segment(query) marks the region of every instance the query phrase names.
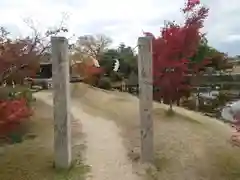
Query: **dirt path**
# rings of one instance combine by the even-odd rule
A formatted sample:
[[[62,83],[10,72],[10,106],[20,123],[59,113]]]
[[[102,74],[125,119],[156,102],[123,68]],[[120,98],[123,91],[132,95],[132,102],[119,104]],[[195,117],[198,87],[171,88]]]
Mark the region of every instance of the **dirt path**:
[[[87,148],[85,153],[86,157],[86,163],[91,166],[91,171],[90,175],[88,179],[91,180],[138,180],[140,179],[137,175],[133,173],[132,163],[128,160],[127,155],[127,151],[124,146],[122,138],[120,135],[120,130],[113,121],[109,121],[103,118],[91,115],[88,114],[81,110],[81,107],[79,102],[72,100],[72,106],[71,111],[74,117],[81,120],[83,133],[86,135],[86,140],[85,138]],[[36,97],[41,100],[50,105],[52,105],[52,94],[49,92],[40,92],[35,94]]]

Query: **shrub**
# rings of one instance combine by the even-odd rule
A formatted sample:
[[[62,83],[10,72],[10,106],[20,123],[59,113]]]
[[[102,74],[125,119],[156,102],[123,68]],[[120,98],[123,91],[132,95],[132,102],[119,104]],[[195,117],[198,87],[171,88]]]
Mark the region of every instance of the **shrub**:
[[[17,99],[21,99],[21,98],[25,99],[28,106],[30,106],[31,103],[35,101],[35,98],[34,98],[30,89],[26,88],[27,89],[23,89],[23,91],[15,93],[15,98]]]
[[[32,91],[28,88],[23,86],[17,86],[14,88],[11,87],[11,86],[7,86],[5,87],[1,87],[0,90],[0,100],[7,100],[12,99],[12,100],[16,99],[20,99],[22,98],[26,100],[28,105],[30,105],[31,102],[35,101],[35,99],[32,95]]]
[[[112,82],[117,82],[122,80],[123,75],[121,73],[115,72],[111,72],[110,77]]]
[[[102,77],[102,79],[101,77],[98,83],[98,87],[103,89],[107,89],[107,90],[111,89],[111,83],[110,78],[106,77]]]
[[[19,98],[21,99],[12,100],[12,99],[0,101],[0,118],[1,116],[0,123],[0,136],[4,136],[13,133],[21,123],[21,122],[27,118],[32,115],[32,111],[30,107],[27,105],[27,101],[23,98]]]
[[[28,117],[32,115],[32,110],[30,106],[32,101],[34,100],[32,93],[28,88],[21,86],[17,86],[14,88],[10,86],[5,86],[7,87],[1,87],[0,90],[0,138],[2,137],[6,138],[19,136],[20,139],[21,135],[17,135],[21,124],[22,124],[22,121],[27,119]],[[16,140],[11,140],[14,141]]]

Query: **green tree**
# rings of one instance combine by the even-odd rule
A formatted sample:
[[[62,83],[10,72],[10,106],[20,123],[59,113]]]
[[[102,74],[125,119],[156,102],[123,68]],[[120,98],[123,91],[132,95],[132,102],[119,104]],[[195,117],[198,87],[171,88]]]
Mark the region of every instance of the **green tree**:
[[[137,56],[134,51],[130,46],[126,46],[125,44],[121,43],[118,48],[119,56],[121,57],[119,57],[121,61],[124,66],[122,67],[122,71],[127,73],[126,74],[132,73],[130,72],[132,71],[134,70],[136,73],[137,71]],[[121,71],[121,67],[120,65],[120,69]]]
[[[115,63],[115,59],[119,59],[119,54],[116,49],[109,49],[101,55],[100,58],[99,62],[100,66],[104,68],[106,74],[109,75],[110,75],[113,70],[114,65]]]
[[[137,57],[134,52],[132,48],[129,46],[124,45],[126,44],[121,43],[117,49],[109,49],[100,56],[100,66],[104,68],[107,75],[109,76],[119,74],[117,75],[123,77],[127,78],[132,71],[137,71]],[[116,61],[118,59],[120,66],[117,72],[112,71]]]
[[[208,40],[206,39],[205,34],[201,36],[202,37],[198,47],[197,53],[192,57],[190,58],[192,63],[191,64],[193,67],[194,65],[202,69],[203,73],[204,72],[208,69],[205,69],[211,67],[213,71],[213,72],[227,69],[232,67],[229,67],[228,58],[225,53],[220,52],[216,49],[212,47],[208,44]]]

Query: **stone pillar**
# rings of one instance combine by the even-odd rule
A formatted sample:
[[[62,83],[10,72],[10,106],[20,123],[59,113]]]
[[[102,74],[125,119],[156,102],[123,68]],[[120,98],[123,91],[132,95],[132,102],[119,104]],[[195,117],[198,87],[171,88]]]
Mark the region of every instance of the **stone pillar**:
[[[141,132],[141,158],[142,162],[147,163],[152,163],[154,159],[154,153],[153,132],[153,121],[152,117],[153,95],[153,87],[152,82],[153,84],[152,65],[152,38],[150,37],[140,37],[138,40],[138,49],[139,47],[138,56],[138,67],[139,89],[140,116]]]
[[[53,88],[53,92],[54,114],[54,151],[55,168],[63,168],[65,169],[70,167],[72,159],[71,154],[71,133],[70,110],[70,101],[69,70],[68,47],[68,43],[66,38],[62,37],[51,37],[52,51],[52,56]]]

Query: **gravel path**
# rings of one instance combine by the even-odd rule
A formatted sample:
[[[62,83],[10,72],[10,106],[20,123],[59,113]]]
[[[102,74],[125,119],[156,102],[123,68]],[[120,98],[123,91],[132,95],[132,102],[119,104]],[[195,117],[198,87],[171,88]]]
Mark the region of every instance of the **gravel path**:
[[[137,175],[133,173],[132,163],[128,160],[127,155],[127,151],[123,144],[123,140],[120,134],[120,130],[113,121],[106,120],[100,117],[97,117],[87,114],[81,110],[81,104],[73,100],[72,103],[71,111],[74,117],[81,120],[83,133],[86,135],[86,143],[87,149],[85,153],[86,157],[86,164],[91,166],[91,173],[87,180],[137,180],[141,179]],[[40,92],[35,94],[36,98],[41,100],[50,105],[52,105],[52,94],[49,92]]]

